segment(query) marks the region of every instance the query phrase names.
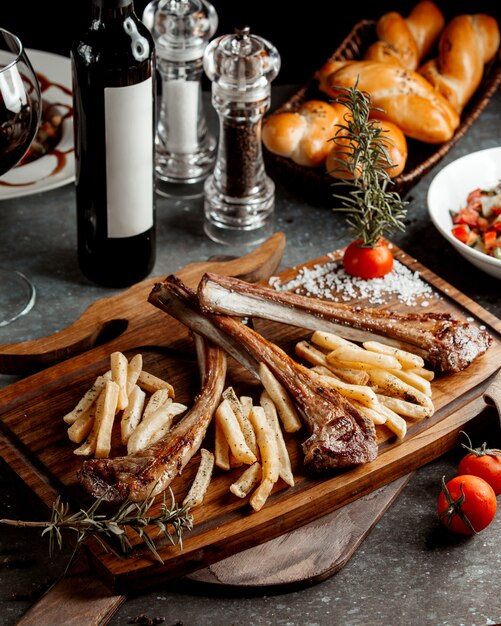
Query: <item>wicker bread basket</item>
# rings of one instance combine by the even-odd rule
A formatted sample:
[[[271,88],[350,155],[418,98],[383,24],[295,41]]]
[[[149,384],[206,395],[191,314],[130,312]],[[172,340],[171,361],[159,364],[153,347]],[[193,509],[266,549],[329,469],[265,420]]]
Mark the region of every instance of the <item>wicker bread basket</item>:
[[[486,66],[482,82],[462,112],[460,125],[450,140],[438,146],[408,139],[408,158],[405,169],[395,180],[391,190],[399,192],[402,197],[430,170],[443,158],[460,138],[465,134],[487,105],[501,83],[501,54],[498,50],[496,57]],[[263,147],[266,166],[270,175],[282,181],[284,185],[308,200],[322,204],[332,205],[333,184],[334,179],[328,175],[323,167],[311,168],[298,165],[288,158],[277,156]],[[375,27],[377,21],[363,20],[357,24],[330,58],[335,61],[361,59],[366,49],[376,38]],[[328,100],[326,94],[318,90],[316,78],[312,78],[290,98],[269,114],[281,111],[296,111],[305,100],[315,99]]]

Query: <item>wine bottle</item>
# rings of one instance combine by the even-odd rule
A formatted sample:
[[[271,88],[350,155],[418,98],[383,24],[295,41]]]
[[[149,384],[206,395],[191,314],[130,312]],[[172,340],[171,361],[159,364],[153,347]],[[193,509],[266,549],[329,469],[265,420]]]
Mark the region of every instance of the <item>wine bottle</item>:
[[[135,14],[133,0],[92,0],[92,23],[73,43],[71,49],[72,80],[73,84],[78,260],[81,271],[88,279],[103,286],[118,287],[131,285],[149,274],[155,262],[155,191],[154,184],[155,84],[155,47],[150,32]]]

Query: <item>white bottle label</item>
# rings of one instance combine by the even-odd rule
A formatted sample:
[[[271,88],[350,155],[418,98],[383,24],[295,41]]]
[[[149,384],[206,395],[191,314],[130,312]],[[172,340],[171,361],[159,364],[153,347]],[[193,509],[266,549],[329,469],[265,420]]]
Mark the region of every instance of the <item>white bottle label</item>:
[[[105,88],[106,169],[107,181],[107,212],[108,238],[123,238],[138,235],[151,228],[153,224],[153,133],[152,77],[140,83],[132,86]]]
[[[198,81],[172,80],[164,82],[163,87],[165,91],[164,101],[168,120],[166,147],[169,152],[177,154],[190,154],[196,152],[198,148],[198,128],[197,130],[200,85]]]

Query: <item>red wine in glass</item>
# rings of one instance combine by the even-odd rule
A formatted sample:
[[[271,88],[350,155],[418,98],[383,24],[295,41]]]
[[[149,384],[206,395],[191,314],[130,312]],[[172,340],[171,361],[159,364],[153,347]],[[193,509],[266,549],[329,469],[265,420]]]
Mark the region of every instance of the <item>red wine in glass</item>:
[[[4,174],[17,165],[28,150],[36,135],[40,120],[42,106],[39,82],[22,44],[18,37],[12,33],[0,27],[0,175]],[[35,302],[35,289],[27,277],[16,270],[0,265],[0,327],[5,326],[30,310]]]
[[[22,158],[31,144],[34,133],[39,125],[30,100],[26,103],[20,104],[19,109],[14,111],[8,108],[2,94],[0,94],[0,174],[5,173],[15,166]]]

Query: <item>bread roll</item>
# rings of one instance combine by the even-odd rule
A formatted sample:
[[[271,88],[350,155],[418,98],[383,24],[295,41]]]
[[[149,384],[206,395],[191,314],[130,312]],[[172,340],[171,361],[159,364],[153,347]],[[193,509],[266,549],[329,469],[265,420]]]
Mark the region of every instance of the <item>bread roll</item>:
[[[370,46],[364,55],[364,59],[397,64],[411,70],[416,70],[421,62],[430,52],[445,24],[445,19],[439,8],[429,0],[423,0],[414,7],[408,17],[404,18],[399,12],[392,11],[383,15],[377,22],[376,31],[379,40]]]
[[[316,167],[323,164],[330,148],[330,140],[336,132],[335,126],[341,120],[346,108],[342,105],[332,104],[319,100],[308,100],[302,104],[296,112],[281,112],[273,114],[263,123],[262,132],[262,141],[266,148],[273,153],[290,159],[300,165],[308,167]]]
[[[405,136],[399,127],[392,123],[384,120],[375,120],[375,123],[379,125],[383,131],[381,135],[383,145],[388,154],[388,159],[383,161],[381,165],[394,164],[387,170],[390,177],[393,178],[401,174],[405,168],[408,152],[407,142]],[[326,171],[335,178],[346,179],[353,179],[352,175],[343,165],[349,157],[351,150],[349,150],[349,140],[338,135],[335,141],[331,142],[331,147],[326,159]]]
[[[460,15],[453,18],[447,25],[440,38],[438,56],[424,64],[418,71],[453,107],[460,114],[480,84],[483,76],[485,64],[494,58],[498,50],[500,42],[500,35],[498,23],[492,16],[481,14],[473,15]]]
[[[426,143],[439,144],[451,139],[460,122],[459,115],[445,98],[420,74],[394,64],[362,60],[363,61],[328,62],[317,74],[319,81],[319,88],[334,100],[341,92],[341,88],[351,88],[357,85],[358,89],[369,94],[371,99],[371,106],[381,110],[373,112],[373,116],[395,123],[406,136]]]

